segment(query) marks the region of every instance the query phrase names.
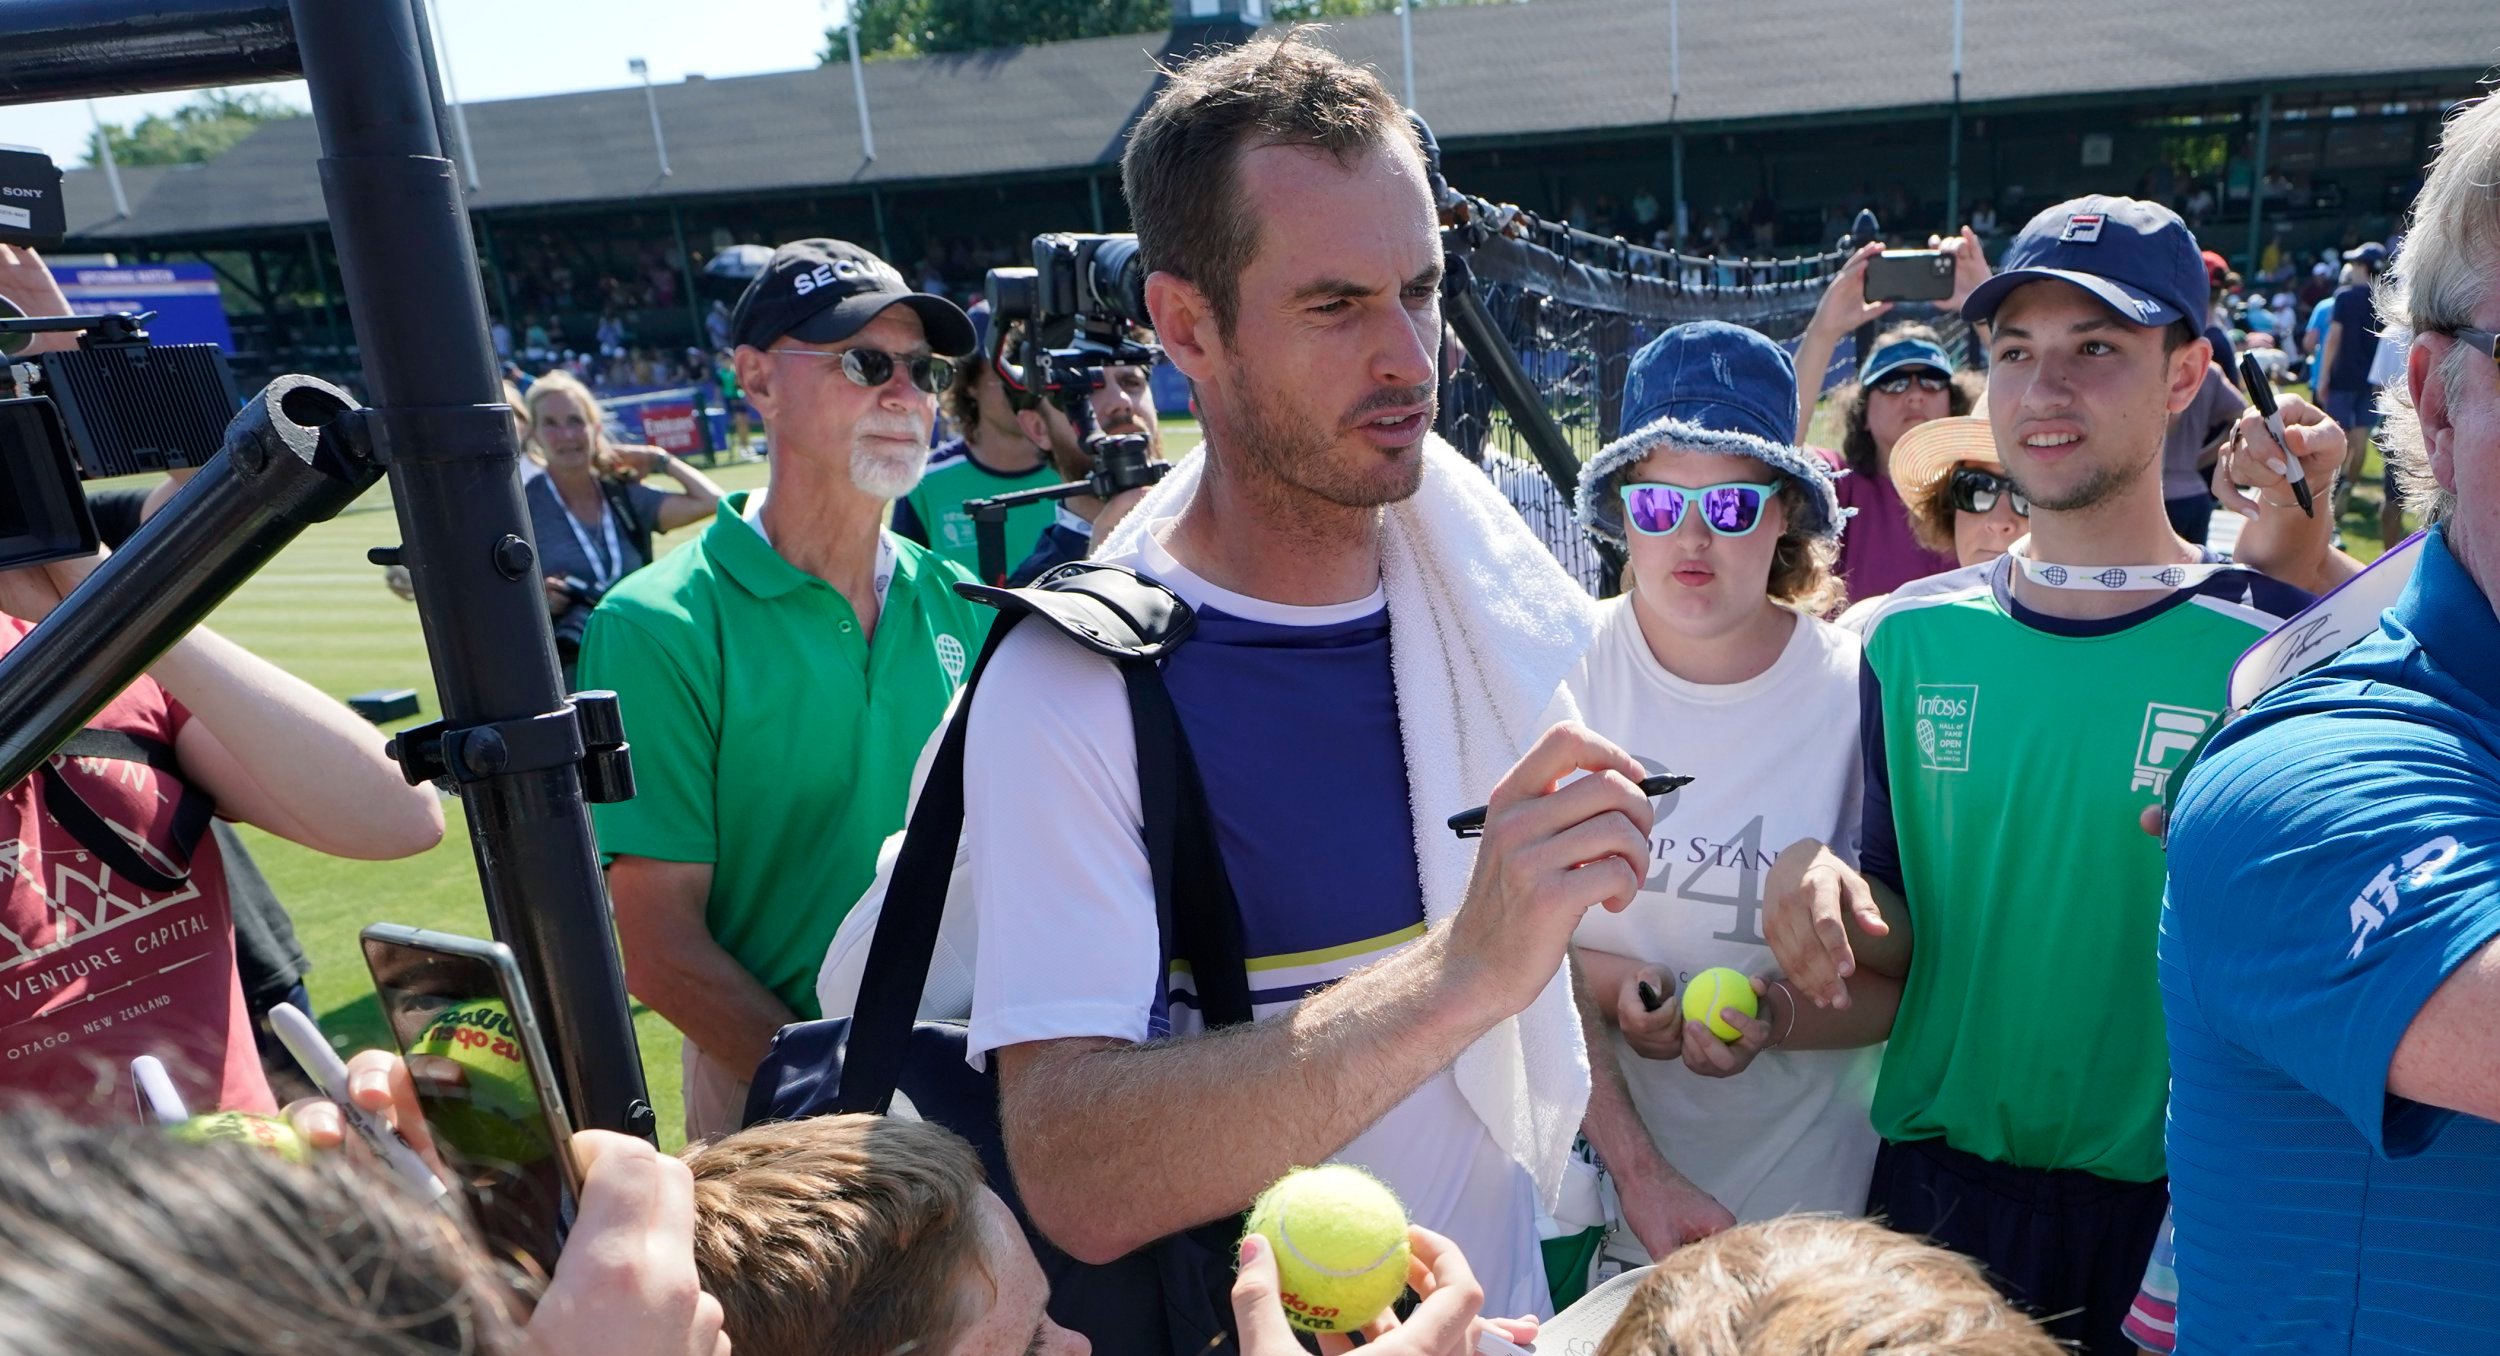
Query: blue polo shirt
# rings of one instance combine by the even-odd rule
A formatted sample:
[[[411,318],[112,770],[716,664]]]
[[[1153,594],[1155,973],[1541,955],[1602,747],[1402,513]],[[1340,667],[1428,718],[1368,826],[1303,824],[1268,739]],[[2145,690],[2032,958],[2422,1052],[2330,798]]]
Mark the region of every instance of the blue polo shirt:
[[[2218,736],[2182,787],[2172,828],[2159,971],[2170,1037],[2173,1084],[2167,1135],[2180,1297],[2178,1352],[2500,1352],[2500,1125],[2391,1095],[2386,1080],[2392,1055],[2423,1004],[2448,976],[2500,932],[2500,619],[2446,544],[2444,529],[2430,536],[2411,584],[2371,638],[2266,697]]]

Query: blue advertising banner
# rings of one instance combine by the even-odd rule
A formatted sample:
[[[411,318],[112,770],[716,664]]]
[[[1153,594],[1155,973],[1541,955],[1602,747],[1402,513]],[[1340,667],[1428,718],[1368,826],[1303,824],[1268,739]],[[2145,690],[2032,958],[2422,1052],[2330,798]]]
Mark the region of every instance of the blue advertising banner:
[[[121,266],[54,266],[52,270],[75,313],[89,315],[116,312],[157,312],[148,327],[151,339],[158,344],[215,343],[231,354],[235,345],[213,269],[207,263],[165,263]]]

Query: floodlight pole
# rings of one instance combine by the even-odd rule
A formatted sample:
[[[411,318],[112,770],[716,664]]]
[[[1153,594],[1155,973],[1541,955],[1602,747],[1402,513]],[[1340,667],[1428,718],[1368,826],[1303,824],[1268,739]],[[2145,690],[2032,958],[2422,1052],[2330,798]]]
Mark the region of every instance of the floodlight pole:
[[[105,173],[115,206],[117,219],[127,219],[130,215],[130,208],[111,145],[110,132],[102,121],[94,102],[91,98],[87,103],[95,133],[99,161]]]
[[[1410,110],[1416,109],[1412,16],[1415,0],[1401,0],[1399,11],[1402,52],[1403,89],[1404,106]]]
[[[656,94],[650,78],[647,61],[639,56],[629,60],[629,71],[641,79],[652,129],[660,176],[667,179],[672,173],[667,152],[662,124],[656,101]]]
[[[877,158],[857,32],[857,0],[851,0],[845,7],[845,31],[849,62],[853,83],[864,158],[872,162]]]
[[[1945,235],[1958,232],[1961,222],[1960,211],[1964,0],[1954,0],[1952,44],[1952,99],[1950,119]]]
[[[1672,235],[1676,248],[1680,250],[1685,242],[1688,222],[1684,180],[1684,135],[1680,125],[1680,0],[1670,0],[1670,107],[1673,213]]]

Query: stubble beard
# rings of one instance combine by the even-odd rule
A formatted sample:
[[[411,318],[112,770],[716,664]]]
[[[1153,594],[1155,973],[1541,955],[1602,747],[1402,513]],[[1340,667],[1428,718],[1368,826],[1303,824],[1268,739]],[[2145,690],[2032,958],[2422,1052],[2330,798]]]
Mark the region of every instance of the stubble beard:
[[[1224,450],[1237,455],[1281,499],[1296,491],[1344,510],[1370,510],[1410,498],[1419,487],[1422,469],[1420,452],[1388,472],[1351,473],[1334,460],[1334,431],[1297,406],[1286,393],[1269,388],[1253,375],[1243,383],[1235,436]],[[1367,455],[1386,457],[1367,449]]]

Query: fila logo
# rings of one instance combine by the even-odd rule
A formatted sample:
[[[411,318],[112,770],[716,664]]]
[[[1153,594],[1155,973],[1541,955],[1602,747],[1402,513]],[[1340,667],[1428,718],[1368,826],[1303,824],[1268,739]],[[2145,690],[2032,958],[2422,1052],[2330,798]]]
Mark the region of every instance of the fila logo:
[[[2423,886],[2457,858],[2462,846],[2455,838],[2443,835],[2430,839],[2383,868],[2349,905],[2349,918],[2354,936],[2348,958],[2358,958],[2367,942],[2383,927],[2399,906],[2398,890]]]
[[[2104,213],[2077,213],[2069,216],[2060,236],[2060,241],[2075,243],[2095,243],[2099,240],[2105,221]]]
[[[2149,790],[2156,798],[2166,795],[2170,778],[2181,769],[2217,718],[2219,713],[2148,702],[2129,790]]]

